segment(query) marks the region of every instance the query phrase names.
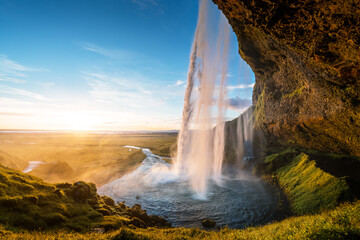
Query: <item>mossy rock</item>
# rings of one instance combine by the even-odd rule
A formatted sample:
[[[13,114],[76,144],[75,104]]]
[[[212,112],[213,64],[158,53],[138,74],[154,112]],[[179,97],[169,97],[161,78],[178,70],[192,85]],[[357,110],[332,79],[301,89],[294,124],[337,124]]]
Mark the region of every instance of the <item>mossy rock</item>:
[[[106,205],[114,207],[115,205],[115,201],[111,198],[107,196],[101,196],[101,197]]]

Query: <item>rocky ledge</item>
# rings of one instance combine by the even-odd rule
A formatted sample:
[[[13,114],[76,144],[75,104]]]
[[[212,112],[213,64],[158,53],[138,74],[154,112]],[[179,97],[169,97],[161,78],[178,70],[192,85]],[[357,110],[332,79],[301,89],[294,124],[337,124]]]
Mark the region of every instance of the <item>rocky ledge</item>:
[[[224,13],[237,36],[239,45],[239,52],[242,58],[248,63],[255,73],[256,79],[253,95],[253,100],[255,107],[256,125],[264,130],[269,139],[280,139],[291,144],[323,151],[344,153],[360,157],[360,20],[360,2],[355,0],[293,0],[213,0]]]

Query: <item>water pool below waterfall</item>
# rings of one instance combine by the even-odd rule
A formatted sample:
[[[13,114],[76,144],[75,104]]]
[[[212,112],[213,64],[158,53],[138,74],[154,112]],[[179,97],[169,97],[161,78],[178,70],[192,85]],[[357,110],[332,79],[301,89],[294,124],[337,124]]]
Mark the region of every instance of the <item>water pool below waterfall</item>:
[[[215,181],[210,181],[207,196],[198,196],[193,193],[189,187],[186,179],[174,175],[170,170],[170,165],[161,158],[153,154],[147,149],[142,150],[147,156],[139,167],[132,172],[99,188],[98,193],[104,195],[108,195],[118,202],[124,201],[128,205],[140,204],[150,215],[158,215],[164,217],[176,227],[201,227],[201,221],[205,218],[209,218],[217,222],[217,226],[227,226],[231,228],[241,228],[248,226],[262,224],[272,221],[278,216],[277,209],[279,199],[275,189],[260,180],[245,173],[241,175],[232,174],[223,178],[222,184],[218,185]]]

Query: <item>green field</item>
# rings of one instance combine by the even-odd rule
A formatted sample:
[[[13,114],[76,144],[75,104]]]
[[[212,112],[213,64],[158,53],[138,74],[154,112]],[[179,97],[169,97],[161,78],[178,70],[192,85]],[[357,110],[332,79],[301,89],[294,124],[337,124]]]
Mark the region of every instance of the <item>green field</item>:
[[[40,161],[52,164],[41,165],[36,169],[28,173],[42,178],[49,182],[62,182],[66,181],[71,182],[81,180],[94,182],[98,187],[121,176],[127,172],[135,168],[145,157],[141,150],[124,148],[123,145],[130,145],[147,148],[159,156],[170,157],[171,151],[176,144],[177,134],[168,134],[164,133],[154,134],[97,134],[85,132],[76,132],[72,133],[64,132],[42,132],[38,133],[28,132],[0,132],[0,163],[23,171],[28,165],[28,161]]]

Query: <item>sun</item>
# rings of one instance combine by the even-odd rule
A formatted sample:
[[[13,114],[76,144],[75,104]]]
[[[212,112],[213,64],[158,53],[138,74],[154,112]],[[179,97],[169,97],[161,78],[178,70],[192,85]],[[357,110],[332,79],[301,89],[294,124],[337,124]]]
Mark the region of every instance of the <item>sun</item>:
[[[93,130],[93,128],[95,124],[94,118],[91,116],[85,114],[81,114],[73,113],[68,115],[67,114],[65,122],[66,124],[66,128],[69,130],[83,131],[86,130]]]

